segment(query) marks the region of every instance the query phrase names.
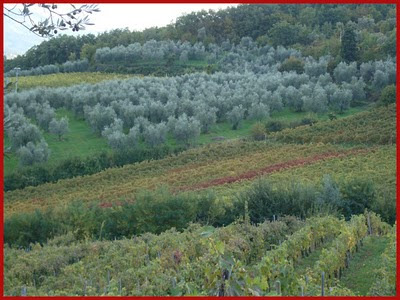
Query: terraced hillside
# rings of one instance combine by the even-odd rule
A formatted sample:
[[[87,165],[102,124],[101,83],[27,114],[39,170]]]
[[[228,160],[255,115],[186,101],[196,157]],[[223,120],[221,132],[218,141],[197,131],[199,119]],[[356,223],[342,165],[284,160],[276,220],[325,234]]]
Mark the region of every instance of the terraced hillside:
[[[109,169],[93,175],[74,178],[13,191],[6,192],[4,197],[5,217],[11,216],[15,212],[25,212],[52,207],[62,207],[75,200],[88,202],[95,200],[110,203],[118,202],[135,198],[135,193],[145,189],[154,189],[164,186],[176,193],[186,191],[212,189],[220,197],[233,197],[239,191],[248,187],[254,179],[265,177],[274,182],[296,178],[307,183],[318,183],[324,174],[330,174],[335,180],[344,181],[353,177],[371,180],[377,185],[377,193],[380,198],[394,199],[396,171],[395,145],[376,145],[384,140],[374,139],[379,134],[388,144],[395,136],[395,105],[359,113],[341,120],[320,122],[320,124],[280,132],[274,135],[277,139],[287,141],[290,136],[298,136],[297,141],[308,142],[311,136],[319,143],[305,144],[286,144],[267,141],[256,142],[233,140],[188,150],[178,155],[155,161],[148,161],[119,168]],[[321,143],[321,138],[329,140],[335,131],[341,131],[345,129],[348,134],[356,132],[363,144],[346,145]],[[347,142],[346,138],[337,141]]]
[[[71,7],[71,13],[59,14],[62,5],[19,4],[10,6],[7,12],[35,23],[34,7],[49,11],[49,18],[32,27],[32,31],[51,38],[13,59],[4,58],[4,99],[3,216],[4,296],[393,296],[397,295],[396,250],[397,119],[396,96],[396,5],[275,5],[236,5],[225,9],[194,12],[181,16],[166,27],[154,27],[141,31],[115,29],[96,35],[67,36],[69,31],[85,30],[92,12],[100,16],[103,9],[92,6]]]
[[[144,162],[119,168],[109,169],[93,175],[64,180],[54,183],[44,184],[37,187],[30,187],[5,193],[5,217],[10,216],[14,212],[31,211],[37,208],[41,209],[51,206],[59,206],[78,199],[82,201],[100,200],[108,202],[114,202],[134,198],[134,193],[144,189],[154,189],[164,185],[175,191],[180,191],[215,188],[219,195],[231,195],[234,190],[239,190],[251,180],[263,175],[277,181],[293,177],[297,177],[316,182],[325,174],[331,174],[335,177],[340,178],[344,176],[367,177],[379,184],[379,190],[394,192],[392,186],[396,179],[395,156],[395,146],[384,146],[377,148],[367,148],[363,147],[345,148],[340,146],[327,144],[307,145],[272,145],[261,142],[248,142],[234,141],[222,144],[212,145],[199,149],[194,149],[178,155],[157,161]]]
[[[395,105],[357,114],[343,119],[346,125],[333,121],[321,121],[318,125],[293,129],[298,139],[289,141],[285,137],[290,131],[285,130],[264,141],[257,142],[246,139],[231,140],[191,149],[174,156],[109,169],[93,175],[73,178],[7,192],[4,199],[5,234],[5,290],[7,295],[20,295],[22,291],[34,295],[321,295],[321,272],[325,274],[324,295],[392,295],[395,278],[390,275],[393,263],[385,263],[396,256],[392,243],[394,230],[372,212],[356,217],[366,209],[376,211],[387,221],[394,222],[396,200],[396,145],[392,143],[395,136]],[[379,267],[374,275],[357,272],[360,259],[370,252]],[[344,135],[335,141],[323,135],[332,136],[338,130],[356,134],[360,138],[351,143]],[[349,279],[356,272],[361,281],[354,283]],[[380,249],[374,249],[370,239],[382,244]],[[349,222],[333,216],[343,214]],[[370,230],[374,236],[363,240]],[[285,213],[300,217],[282,217]],[[381,139],[376,138],[378,133],[383,133]],[[314,133],[314,141],[307,140]]]

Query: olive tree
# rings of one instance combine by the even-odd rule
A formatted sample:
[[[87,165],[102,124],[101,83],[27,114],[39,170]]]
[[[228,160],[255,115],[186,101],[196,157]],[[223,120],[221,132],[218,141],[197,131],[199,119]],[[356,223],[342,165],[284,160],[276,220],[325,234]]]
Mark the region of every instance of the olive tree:
[[[317,85],[314,89],[312,95],[310,96],[304,96],[302,97],[303,103],[303,108],[305,111],[309,111],[317,113],[326,112],[327,110],[327,106],[328,102],[327,95],[325,91],[321,86]]]
[[[41,140],[42,139],[42,135],[37,126],[28,122],[27,122],[17,127],[11,127],[9,131],[8,130],[8,135],[11,143],[11,147],[14,151],[30,142],[35,143]]]
[[[20,165],[24,166],[31,165],[35,163],[45,162],[47,161],[50,154],[50,151],[47,144],[44,140],[41,140],[40,142],[36,144],[32,142],[28,142],[25,146],[20,147],[17,152],[17,156],[19,157],[20,161]]]
[[[172,132],[174,136],[177,141],[185,144],[189,144],[197,139],[200,134],[201,129],[201,125],[199,121],[193,117],[187,117],[187,115],[186,114],[182,114],[174,123]]]
[[[59,120],[54,119],[50,122],[49,127],[49,132],[58,136],[59,140],[61,140],[63,135],[67,134],[69,131],[69,121],[67,117],[64,117]]]
[[[196,107],[195,112],[195,118],[200,121],[201,127],[201,132],[204,133],[208,133],[210,129],[211,126],[216,123],[218,109],[214,107],[209,107],[205,105],[200,106]]]
[[[255,120],[260,121],[270,116],[270,111],[269,106],[260,102],[261,103],[253,103],[250,108],[249,111],[248,118],[252,120]]]
[[[357,75],[357,66],[356,62],[355,62],[348,64],[344,63],[346,62],[342,62],[338,64],[338,65],[334,70],[334,76],[335,80],[337,83],[346,82],[350,83],[352,79],[352,77]]]
[[[144,129],[143,136],[145,141],[148,146],[152,147],[156,147],[166,142],[167,128],[166,122],[162,122],[158,124],[150,124]]]
[[[331,98],[331,104],[334,109],[340,113],[342,113],[349,108],[352,98],[352,91],[348,89],[341,88],[336,90],[333,94]]]
[[[244,115],[245,111],[242,106],[243,105],[237,105],[239,106],[235,106],[231,111],[227,113],[227,118],[230,123],[231,123],[232,127],[233,130],[237,130],[239,126],[241,121],[244,119]]]
[[[100,134],[106,126],[112,124],[116,118],[117,117],[115,112],[112,107],[105,107],[100,104],[97,104],[93,107],[85,106],[84,110],[84,114],[87,121],[95,133]]]

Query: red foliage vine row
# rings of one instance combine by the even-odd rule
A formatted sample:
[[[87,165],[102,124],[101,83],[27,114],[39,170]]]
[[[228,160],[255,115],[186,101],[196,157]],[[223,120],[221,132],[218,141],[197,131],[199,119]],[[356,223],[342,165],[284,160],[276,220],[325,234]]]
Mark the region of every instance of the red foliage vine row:
[[[179,188],[180,191],[184,191],[193,190],[203,189],[214,186],[233,183],[239,181],[252,179],[258,176],[280,171],[286,169],[308,165],[316,162],[321,160],[339,157],[343,157],[355,154],[365,153],[371,150],[369,149],[353,149],[348,151],[336,152],[329,152],[305,158],[292,160],[286,162],[274,164],[261,169],[253,170],[243,173],[237,176],[230,176],[214,179],[210,181],[191,186],[188,186]]]

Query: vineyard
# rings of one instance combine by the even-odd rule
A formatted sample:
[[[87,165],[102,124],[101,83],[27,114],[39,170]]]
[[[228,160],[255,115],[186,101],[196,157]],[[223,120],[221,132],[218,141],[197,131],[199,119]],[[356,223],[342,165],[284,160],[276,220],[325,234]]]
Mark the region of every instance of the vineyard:
[[[395,256],[395,248],[387,242],[383,253],[376,251],[372,254],[381,267],[368,277],[369,288],[353,287],[346,274],[357,272],[352,263],[366,247],[371,248],[370,237],[382,243],[393,238],[394,230],[386,222],[395,223],[396,183],[395,107],[391,105],[358,113],[336,120],[320,120],[317,124],[288,129],[272,134],[264,141],[252,141],[248,138],[230,140],[194,148],[161,159],[144,161],[106,170],[90,175],[61,180],[6,192],[4,197],[5,235],[5,294],[11,295],[312,295],[392,295],[394,291],[393,263],[385,263]],[[366,209],[379,213],[380,217],[371,212],[360,215]]]
[[[190,190],[209,187],[215,187],[220,195],[231,195],[234,190],[248,179],[253,179],[266,173],[274,180],[279,180],[297,177],[317,181],[325,174],[331,174],[336,177],[347,176],[356,177],[360,176],[370,178],[379,183],[380,190],[389,191],[395,181],[395,146],[388,146],[372,150],[360,148],[353,150],[347,150],[337,146],[327,144],[307,145],[271,145],[263,143],[250,143],[237,141],[224,144],[209,145],[204,148],[194,149],[173,157],[110,169],[93,175],[64,180],[57,183],[51,183],[5,193],[5,215],[9,216],[14,212],[31,211],[37,208],[43,209],[49,206],[59,206],[76,199],[83,201],[98,200],[113,202],[133,198],[135,192],[146,189],[153,189],[163,186],[167,186],[173,190]],[[387,166],[376,170],[375,166]],[[386,174],[392,174],[389,182]],[[228,184],[236,185],[231,189]],[[352,165],[358,165],[357,170]],[[280,155],[285,152],[285,156]]]
[[[36,76],[23,76],[18,78],[18,90],[25,90],[40,87],[63,87],[75,85],[85,83],[90,83],[92,84],[107,80],[120,79],[127,79],[132,77],[132,75],[126,75],[109,73],[91,72],[85,72],[81,73],[61,73],[44,75]],[[10,76],[9,81],[13,83],[9,89],[15,88],[15,83],[16,79]]]
[[[145,234],[132,240],[126,239],[114,241],[78,242],[70,235],[61,236],[42,246],[35,244],[30,251],[5,248],[5,295],[21,295],[21,290],[30,295],[166,295],[320,295],[322,286],[326,295],[348,295],[353,293],[342,286],[340,280],[342,272],[352,267],[352,258],[361,248],[368,231],[375,235],[383,236],[396,231],[370,212],[365,215],[353,216],[349,222],[331,216],[315,217],[303,221],[292,217],[286,217],[273,221],[267,221],[256,226],[248,223],[246,219],[223,228],[191,226],[182,232],[178,232],[173,229],[159,235]],[[320,249],[318,260],[306,268],[301,263],[309,256]],[[376,281],[386,279],[391,287],[395,284],[390,273],[378,273]],[[385,254],[393,256],[394,248],[388,246]],[[321,287],[321,274],[326,276]],[[374,294],[380,291],[374,290]]]
[[[4,157],[3,212],[4,295],[13,296],[396,296],[396,187],[397,171],[396,40],[395,5],[311,5],[240,5],[223,10],[187,14],[168,26],[131,33],[128,29],[75,38],[61,34],[4,63]],[[23,5],[26,13],[35,4]],[[73,15],[77,18],[82,11],[76,8]]]
[[[340,143],[363,144],[396,144],[396,105],[391,105],[387,107],[382,107],[361,113],[342,119],[329,122],[321,122],[311,126],[305,126],[292,129],[287,129],[271,135],[271,138],[275,138],[280,141],[286,142],[309,143]],[[379,132],[375,128],[380,128]]]

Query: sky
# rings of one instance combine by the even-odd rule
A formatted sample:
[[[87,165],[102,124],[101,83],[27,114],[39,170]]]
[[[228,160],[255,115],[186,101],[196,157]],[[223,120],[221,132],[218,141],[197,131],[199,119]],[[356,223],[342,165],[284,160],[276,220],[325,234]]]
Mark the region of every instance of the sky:
[[[217,10],[226,8],[230,6],[235,6],[235,4],[99,4],[98,7],[101,11],[90,15],[90,21],[96,25],[91,26],[87,26],[85,31],[79,32],[81,34],[93,33],[94,34],[118,28],[127,28],[131,30],[141,31],[146,28],[155,27],[161,27],[169,24],[175,21],[177,17],[194,11],[209,10]],[[4,54],[10,58],[16,55],[24,53],[33,46],[41,43],[44,39],[35,35],[19,24],[4,16]],[[36,8],[34,11],[35,20],[39,20],[46,16],[43,8]],[[60,10],[68,10],[70,5],[58,4]],[[62,32],[71,35],[78,35],[70,30]],[[10,8],[15,5],[7,3],[6,7]]]

